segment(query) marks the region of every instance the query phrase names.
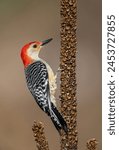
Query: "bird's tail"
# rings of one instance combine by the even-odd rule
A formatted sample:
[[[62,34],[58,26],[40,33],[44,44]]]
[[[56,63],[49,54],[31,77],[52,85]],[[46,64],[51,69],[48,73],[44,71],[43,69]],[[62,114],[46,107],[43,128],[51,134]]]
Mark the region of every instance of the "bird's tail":
[[[62,116],[52,102],[51,105],[52,108],[50,116],[52,121],[59,133],[62,133],[60,132],[62,128],[65,132],[66,133],[68,133],[68,130],[67,125],[65,121]]]

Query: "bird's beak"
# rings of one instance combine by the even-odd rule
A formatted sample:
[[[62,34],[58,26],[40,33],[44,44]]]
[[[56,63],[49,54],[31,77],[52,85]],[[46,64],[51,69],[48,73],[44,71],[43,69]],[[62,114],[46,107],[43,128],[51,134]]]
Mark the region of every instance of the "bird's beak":
[[[51,37],[50,39],[49,39],[42,41],[41,47],[42,46],[43,46],[53,40],[52,39]]]

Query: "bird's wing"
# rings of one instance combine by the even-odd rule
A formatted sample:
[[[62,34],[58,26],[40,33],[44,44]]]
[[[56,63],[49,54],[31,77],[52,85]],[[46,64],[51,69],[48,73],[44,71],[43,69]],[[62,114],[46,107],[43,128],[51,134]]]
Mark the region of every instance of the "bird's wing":
[[[35,62],[29,65],[25,70],[26,77],[27,83],[29,89],[36,101],[38,105],[39,105],[41,109],[49,114],[51,109],[51,108],[50,91],[48,75],[48,72],[45,64],[40,61],[36,61],[38,62]]]

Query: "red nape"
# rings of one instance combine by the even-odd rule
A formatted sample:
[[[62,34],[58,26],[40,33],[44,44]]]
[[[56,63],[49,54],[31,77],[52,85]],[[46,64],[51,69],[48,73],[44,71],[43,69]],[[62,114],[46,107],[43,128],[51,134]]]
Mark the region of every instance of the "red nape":
[[[25,67],[26,67],[31,63],[32,63],[33,60],[27,55],[27,51],[30,45],[36,42],[31,42],[27,44],[22,48],[21,52],[21,56],[24,66]]]

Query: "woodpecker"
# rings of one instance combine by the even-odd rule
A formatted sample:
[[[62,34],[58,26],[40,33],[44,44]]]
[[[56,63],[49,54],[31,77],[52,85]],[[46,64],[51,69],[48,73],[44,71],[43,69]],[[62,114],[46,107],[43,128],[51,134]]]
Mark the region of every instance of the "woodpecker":
[[[40,58],[39,55],[41,48],[52,40],[52,38],[40,42],[38,41],[31,42],[25,45],[21,50],[21,56],[24,66],[25,73],[27,85],[30,91],[36,102],[39,106],[51,119],[58,132],[61,133],[61,130],[63,130],[67,133],[68,132],[67,125],[65,121],[59,111],[57,110],[55,98],[55,92],[57,87],[56,83],[56,79],[57,75],[54,75],[54,73],[52,69],[47,62]]]

